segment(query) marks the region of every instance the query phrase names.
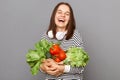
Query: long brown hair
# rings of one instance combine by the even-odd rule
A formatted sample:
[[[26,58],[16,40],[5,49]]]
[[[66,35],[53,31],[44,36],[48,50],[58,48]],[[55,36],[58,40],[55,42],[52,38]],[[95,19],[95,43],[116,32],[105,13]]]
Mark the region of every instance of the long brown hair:
[[[54,9],[51,16],[49,27],[47,31],[47,35],[48,33],[48,31],[52,30],[53,31],[53,35],[55,39],[56,37],[55,38],[56,32],[56,28],[55,19],[55,15],[59,6],[63,4],[68,6],[70,10],[70,19],[68,23],[66,28],[67,32],[66,36],[66,40],[68,40],[73,36],[74,32],[74,31],[76,27],[74,16],[72,8],[73,7],[69,6],[71,5],[65,2],[61,2],[57,4]]]

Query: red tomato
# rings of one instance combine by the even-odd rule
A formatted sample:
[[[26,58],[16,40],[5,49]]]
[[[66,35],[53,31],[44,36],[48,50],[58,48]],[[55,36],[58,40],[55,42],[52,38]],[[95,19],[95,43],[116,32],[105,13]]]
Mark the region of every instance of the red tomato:
[[[53,45],[50,49],[50,54],[54,55],[57,54],[58,54],[61,49],[59,45],[57,44],[53,44]]]
[[[59,57],[59,53],[54,55],[55,57]]]
[[[60,51],[58,58],[61,60],[64,60],[66,57],[66,53],[64,51]]]
[[[65,59],[66,57],[66,53],[62,50],[58,44],[53,44],[51,48],[50,49],[50,54],[52,55],[52,59],[53,59],[57,62],[59,62]]]
[[[56,57],[54,60],[57,62],[58,62],[62,61],[60,59]]]

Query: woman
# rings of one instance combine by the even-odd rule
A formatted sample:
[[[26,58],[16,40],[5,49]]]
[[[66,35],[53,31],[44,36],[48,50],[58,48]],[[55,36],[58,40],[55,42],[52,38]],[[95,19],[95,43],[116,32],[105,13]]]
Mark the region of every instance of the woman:
[[[43,34],[42,38],[44,38],[48,40],[48,41],[59,42],[57,41],[61,42],[61,45],[60,45],[62,49],[66,50],[67,49],[71,46],[83,47],[83,43],[79,33],[76,29],[75,31],[76,27],[74,17],[73,11],[71,7],[68,3],[63,2],[59,2],[61,3],[57,4],[53,11],[51,18],[49,27],[46,33],[44,34]],[[45,60],[44,60],[42,64],[40,66],[40,71],[46,73],[44,74],[48,74],[46,76],[46,80],[83,80],[83,74],[84,68],[82,67],[72,67],[69,65],[64,65],[62,62],[58,63],[56,62],[52,59],[47,59]]]

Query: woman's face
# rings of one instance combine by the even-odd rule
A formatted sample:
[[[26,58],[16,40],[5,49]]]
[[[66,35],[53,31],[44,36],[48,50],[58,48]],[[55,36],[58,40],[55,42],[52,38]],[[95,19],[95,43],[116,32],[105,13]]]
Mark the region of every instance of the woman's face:
[[[57,29],[60,29],[65,30],[66,27],[69,21],[70,17],[70,10],[68,6],[63,4],[59,6],[56,12],[55,17],[55,24],[57,25]]]

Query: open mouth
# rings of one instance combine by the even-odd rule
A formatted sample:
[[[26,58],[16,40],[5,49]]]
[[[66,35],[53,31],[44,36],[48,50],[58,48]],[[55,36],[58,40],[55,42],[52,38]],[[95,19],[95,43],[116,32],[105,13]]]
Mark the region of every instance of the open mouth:
[[[66,21],[62,19],[58,19],[58,21],[64,23]]]

